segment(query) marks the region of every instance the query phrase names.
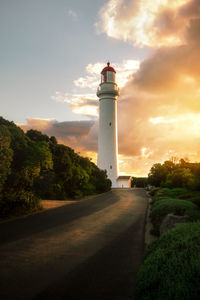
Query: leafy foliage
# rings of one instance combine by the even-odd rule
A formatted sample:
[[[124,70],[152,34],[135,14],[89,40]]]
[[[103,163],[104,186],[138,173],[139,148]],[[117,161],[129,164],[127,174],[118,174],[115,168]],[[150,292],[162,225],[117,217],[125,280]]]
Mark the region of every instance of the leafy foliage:
[[[186,214],[190,211],[197,209],[197,206],[193,203],[189,201],[173,198],[166,197],[156,201],[153,203],[150,215],[151,221],[154,227],[154,234],[159,234],[159,228],[164,217],[170,213],[172,213],[176,215],[182,215]]]
[[[199,300],[200,288],[199,282],[200,274],[200,222],[195,223],[188,223],[180,227],[175,228],[164,234],[161,237],[150,244],[145,253],[145,257],[144,262],[139,271],[136,284],[135,299],[142,300],[172,300],[170,299],[179,300],[179,299],[186,300]]]
[[[180,187],[184,188],[188,188],[190,186],[190,182],[192,181],[194,176],[191,171],[190,169],[184,168],[178,168],[167,175],[167,177],[165,185],[171,188]]]
[[[10,122],[0,117],[0,215],[7,214],[19,208],[26,210],[34,209],[39,207],[39,198],[47,199],[64,199],[108,191],[111,186],[111,182],[107,177],[106,172],[98,169],[96,165],[87,158],[82,157],[75,153],[74,150],[67,146],[58,144],[55,137],[49,137],[36,130],[30,130],[25,134],[22,129],[18,127],[12,122]]]
[[[188,192],[188,190],[183,188],[172,188],[174,189],[166,188],[161,188],[163,189],[159,189],[156,195],[156,197],[161,196],[159,195],[170,197],[178,198],[184,195]]]
[[[147,186],[148,182],[148,178],[146,177],[133,177],[131,182],[131,186],[133,187],[135,186],[139,188],[143,188]]]
[[[13,154],[13,152],[11,148],[10,149],[10,144],[11,140],[9,132],[5,125],[1,125],[3,126],[0,126],[0,201],[2,197],[2,192],[4,184],[7,178],[11,171],[11,165]]]
[[[182,159],[177,163],[171,161],[167,161],[162,164],[156,164],[151,168],[148,179],[149,184],[157,187],[150,190],[150,194],[153,198],[150,215],[151,221],[153,225],[152,234],[159,235],[161,223],[165,216],[171,213],[178,215],[185,215],[189,216],[189,222],[193,221],[193,223],[188,223],[170,230],[150,244],[145,253],[145,257],[144,262],[139,271],[136,287],[135,299],[148,300],[169,300],[173,299],[177,300],[181,299],[186,300],[195,300],[199,299],[200,289],[199,285],[200,271],[200,221],[200,163],[191,163]]]
[[[184,188],[192,190],[200,190],[200,163],[193,163],[187,162],[183,159],[181,159],[178,164],[171,161],[166,161],[162,164],[158,163],[153,165],[148,176],[148,180],[149,184],[150,184],[157,187],[162,186],[160,187],[177,188]]]
[[[166,215],[172,213],[178,215],[187,215],[191,221],[195,221],[200,220],[200,191],[192,191],[182,188],[176,188],[172,189],[166,188],[156,188],[154,193],[153,198],[150,215],[152,224],[153,224],[152,233],[159,236],[159,229],[162,221]]]

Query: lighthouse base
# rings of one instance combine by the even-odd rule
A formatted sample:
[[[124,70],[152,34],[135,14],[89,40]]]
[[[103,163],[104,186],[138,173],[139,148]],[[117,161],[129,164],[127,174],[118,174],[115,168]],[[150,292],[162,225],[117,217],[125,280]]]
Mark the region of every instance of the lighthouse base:
[[[110,188],[118,188],[118,184],[117,180],[111,180],[112,182],[112,187]]]
[[[114,186],[112,182],[112,188],[131,188],[131,184],[132,178],[131,176],[119,176],[114,183]]]

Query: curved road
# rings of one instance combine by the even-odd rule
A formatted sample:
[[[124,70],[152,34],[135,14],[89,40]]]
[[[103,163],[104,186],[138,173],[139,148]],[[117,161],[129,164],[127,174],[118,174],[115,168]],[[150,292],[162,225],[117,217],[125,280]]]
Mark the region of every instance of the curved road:
[[[117,189],[104,194],[47,211],[0,224],[0,299],[21,299],[45,299],[104,300],[122,300],[131,299],[133,294],[133,287],[137,272],[142,260],[144,245],[144,229],[147,205],[147,199],[144,189]]]

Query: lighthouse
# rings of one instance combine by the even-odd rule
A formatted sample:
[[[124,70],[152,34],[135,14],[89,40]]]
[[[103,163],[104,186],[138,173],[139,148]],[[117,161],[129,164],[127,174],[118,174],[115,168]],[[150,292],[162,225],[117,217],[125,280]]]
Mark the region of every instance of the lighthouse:
[[[99,98],[99,121],[98,144],[98,159],[97,163],[99,168],[107,171],[108,178],[112,181],[112,187],[117,189],[118,185],[117,179],[118,177],[118,147],[117,124],[117,99],[119,96],[119,89],[116,82],[116,72],[114,68],[110,66],[110,63],[108,62],[106,67],[102,70],[101,75],[101,82],[99,86],[97,91],[97,95]]]

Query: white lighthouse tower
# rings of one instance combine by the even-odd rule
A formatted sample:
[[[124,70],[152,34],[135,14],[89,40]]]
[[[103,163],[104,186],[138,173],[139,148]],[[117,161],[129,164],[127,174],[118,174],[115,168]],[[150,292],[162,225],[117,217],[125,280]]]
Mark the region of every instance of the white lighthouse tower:
[[[99,168],[107,171],[108,178],[112,181],[112,187],[115,188],[119,186],[117,181],[118,175],[118,147],[117,124],[117,99],[119,95],[119,89],[116,83],[116,79],[115,78],[116,72],[113,67],[111,67],[109,61],[106,67],[102,70],[101,75],[101,82],[99,86],[97,91],[97,95],[99,98],[99,122],[98,145],[98,161],[97,163]]]

